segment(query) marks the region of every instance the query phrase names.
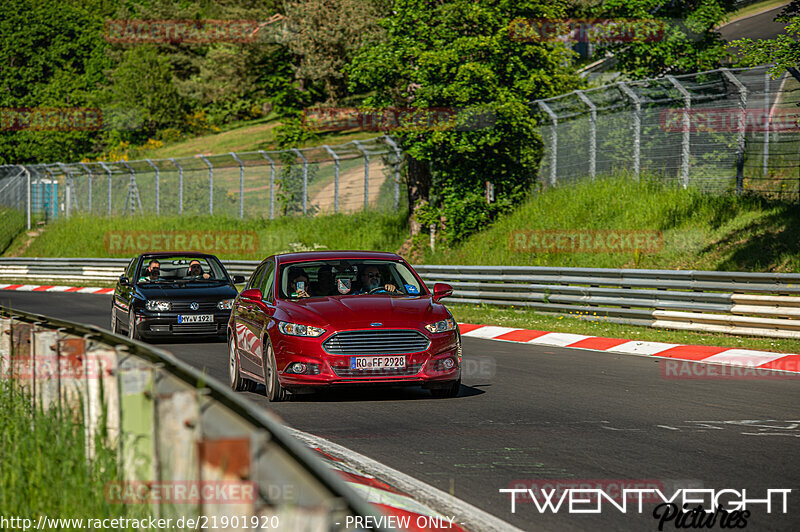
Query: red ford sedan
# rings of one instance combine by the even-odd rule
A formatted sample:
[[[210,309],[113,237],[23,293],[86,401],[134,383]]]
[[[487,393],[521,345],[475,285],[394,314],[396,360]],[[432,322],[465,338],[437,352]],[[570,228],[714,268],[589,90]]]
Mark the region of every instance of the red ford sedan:
[[[440,300],[452,294],[452,286],[435,283],[432,294],[410,265],[397,254],[376,252],[327,251],[277,255],[267,258],[256,269],[234,303],[228,327],[229,367],[230,382],[232,389],[252,391],[258,383],[264,383],[270,401],[284,400],[292,393],[340,385],[420,385],[431,390],[435,397],[454,397],[459,393],[461,380],[461,339],[456,321]]]

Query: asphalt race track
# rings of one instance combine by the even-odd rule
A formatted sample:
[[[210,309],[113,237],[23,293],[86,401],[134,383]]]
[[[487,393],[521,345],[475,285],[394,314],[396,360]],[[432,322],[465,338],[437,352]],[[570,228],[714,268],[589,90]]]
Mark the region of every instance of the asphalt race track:
[[[746,530],[800,530],[800,380],[673,380],[661,376],[659,361],[650,358],[464,338],[464,386],[456,399],[436,400],[420,389],[342,391],[301,397],[296,401],[271,406],[261,393],[243,395],[280,415],[288,425],[333,441],[422,480],[526,530],[658,530],[658,522],[652,515],[654,504],[646,504],[642,515],[630,504],[626,515],[606,504],[601,514],[539,513],[533,504],[520,502],[512,515],[509,495],[497,492],[517,481],[587,480],[607,482],[607,493],[625,481],[631,488],[656,483],[668,497],[678,488],[747,489],[749,499],[763,499],[767,489],[792,489],[786,515],[778,503],[768,515],[762,505],[751,505]],[[0,292],[2,305],[108,328],[110,297],[97,295]],[[163,348],[227,383],[227,363],[225,343],[160,343]],[[664,524],[664,530],[676,530],[674,521]]]

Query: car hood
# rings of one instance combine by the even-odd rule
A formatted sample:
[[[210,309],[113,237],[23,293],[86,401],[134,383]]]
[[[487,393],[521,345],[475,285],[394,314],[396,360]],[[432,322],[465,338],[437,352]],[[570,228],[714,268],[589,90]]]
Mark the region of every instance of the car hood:
[[[374,323],[380,323],[385,327],[418,327],[422,324],[430,323],[450,317],[443,304],[433,303],[430,296],[400,297],[373,296],[366,295],[302,299],[297,301],[281,301],[280,308],[288,315],[287,319],[297,323],[319,326],[326,328],[368,328]]]
[[[200,300],[209,299],[217,299],[234,298],[238,293],[234,287],[228,284],[223,284],[219,285],[209,285],[193,287],[173,287],[176,285],[170,285],[162,286],[158,285],[144,286],[137,286],[138,292],[147,299],[196,299]]]

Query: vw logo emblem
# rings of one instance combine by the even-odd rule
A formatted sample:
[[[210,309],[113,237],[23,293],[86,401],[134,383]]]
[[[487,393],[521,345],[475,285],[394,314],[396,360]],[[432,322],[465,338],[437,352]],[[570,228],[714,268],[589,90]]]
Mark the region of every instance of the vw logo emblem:
[[[195,310],[194,311],[198,310],[199,306],[197,302],[192,302],[190,305],[191,310]]]
[[[383,325],[382,323],[378,322],[373,322],[375,323],[371,323],[370,326],[375,327],[379,327]]]

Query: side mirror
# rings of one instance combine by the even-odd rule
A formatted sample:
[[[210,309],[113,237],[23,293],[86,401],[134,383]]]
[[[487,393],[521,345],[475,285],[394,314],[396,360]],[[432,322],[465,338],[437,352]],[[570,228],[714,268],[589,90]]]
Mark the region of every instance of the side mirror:
[[[245,277],[242,275],[233,275],[232,280],[234,285],[235,284],[241,284],[245,282]]]
[[[119,284],[122,286],[132,286],[128,277],[124,275],[121,275],[119,279]]]
[[[242,291],[239,298],[250,300],[261,301],[263,297],[261,290],[257,288],[253,288]]]
[[[453,293],[453,288],[449,284],[443,283],[436,283],[433,288],[433,301],[437,302],[445,297],[451,296]]]

